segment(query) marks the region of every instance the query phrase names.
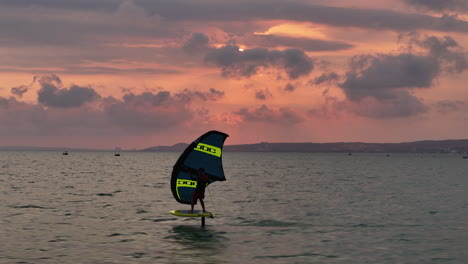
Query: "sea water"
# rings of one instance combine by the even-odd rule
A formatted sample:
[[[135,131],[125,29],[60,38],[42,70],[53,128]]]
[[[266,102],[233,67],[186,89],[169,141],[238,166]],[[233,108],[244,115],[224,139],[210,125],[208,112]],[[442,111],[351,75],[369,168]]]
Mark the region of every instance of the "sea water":
[[[201,227],[200,218],[184,218],[170,215],[169,210],[190,208],[176,202],[170,190],[170,178],[172,167],[180,153],[159,153],[123,152],[119,158],[110,152],[71,152],[67,157],[57,152],[17,152],[0,152],[0,263],[106,263],[403,263],[468,263],[468,161],[459,155],[409,154],[352,154],[264,153],[223,153],[223,163],[227,181],[213,183],[207,188],[205,201],[208,209],[214,213],[215,219],[206,218],[206,227]]]

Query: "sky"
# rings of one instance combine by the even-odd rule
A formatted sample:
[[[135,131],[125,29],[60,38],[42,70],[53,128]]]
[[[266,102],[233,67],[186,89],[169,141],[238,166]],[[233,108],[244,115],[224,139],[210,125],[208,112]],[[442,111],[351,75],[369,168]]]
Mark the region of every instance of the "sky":
[[[421,140],[468,139],[468,0],[301,0],[291,1],[269,0],[33,0],[0,0],[0,146],[34,146],[112,149],[118,147],[129,149],[190,142],[209,130],[218,130],[230,135],[225,144],[246,144],[264,142],[404,142]]]

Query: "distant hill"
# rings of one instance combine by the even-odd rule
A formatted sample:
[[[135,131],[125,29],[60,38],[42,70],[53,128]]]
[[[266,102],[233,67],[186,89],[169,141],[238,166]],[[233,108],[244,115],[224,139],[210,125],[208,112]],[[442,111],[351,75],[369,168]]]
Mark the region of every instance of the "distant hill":
[[[189,144],[183,143],[179,143],[171,146],[157,146],[144,149],[141,151],[154,152],[181,152],[185,150]]]
[[[224,145],[224,151],[233,152],[300,152],[323,153],[459,153],[468,154],[468,139],[460,140],[431,140],[410,142],[394,143],[374,143],[352,142],[320,143],[272,143],[264,142],[253,144],[229,145]],[[39,147],[17,146],[0,147],[0,151],[57,151],[61,152],[66,150],[70,152],[77,151],[113,151],[115,150],[93,149],[65,148],[61,147]],[[156,152],[183,152],[189,144],[185,143],[179,143],[171,146],[157,146],[135,151]]]
[[[254,144],[230,145],[225,145],[223,150],[231,152],[309,152],[324,153],[328,152],[337,153],[468,153],[468,138],[461,140],[431,140],[410,142],[394,143],[373,143],[351,142],[323,143],[271,143],[265,142]],[[185,143],[179,143],[172,146],[159,146],[143,149],[143,151],[174,152],[181,152],[189,145]]]

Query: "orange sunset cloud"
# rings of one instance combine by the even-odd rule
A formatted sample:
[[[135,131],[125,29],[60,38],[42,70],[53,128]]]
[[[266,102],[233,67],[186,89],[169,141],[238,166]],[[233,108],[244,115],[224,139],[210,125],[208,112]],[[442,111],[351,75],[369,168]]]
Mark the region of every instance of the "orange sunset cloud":
[[[61,147],[122,148],[142,148],[158,145],[170,145],[189,140],[207,130],[219,130],[230,134],[229,144],[263,142],[326,142],[339,141],[392,142],[416,140],[466,138],[468,102],[468,7],[459,1],[420,1],[412,0],[390,1],[344,1],[257,1],[201,1],[175,2],[118,0],[94,2],[37,0],[0,3],[0,57],[0,146],[23,145]]]

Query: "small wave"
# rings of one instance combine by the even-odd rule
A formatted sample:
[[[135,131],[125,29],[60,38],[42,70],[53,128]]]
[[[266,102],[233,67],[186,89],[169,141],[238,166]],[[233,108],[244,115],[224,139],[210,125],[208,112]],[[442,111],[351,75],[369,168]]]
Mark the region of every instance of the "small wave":
[[[151,218],[143,218],[139,220],[141,221],[145,221],[160,222],[173,221],[177,219],[178,218],[161,218],[157,219]]]
[[[373,224],[366,224],[362,223],[360,224],[352,225],[352,227],[367,228],[381,228],[385,227],[385,225]]]
[[[59,236],[54,239],[47,241],[52,243],[63,242],[68,241],[68,239],[66,239],[66,237]]]
[[[107,237],[112,237],[121,236],[124,234],[118,233],[112,233],[114,234],[107,235]]]
[[[339,258],[339,256],[333,255],[328,255],[312,253],[302,253],[298,254],[293,254],[277,255],[263,256],[259,256],[253,257],[257,259],[268,258],[274,259],[287,258],[308,257],[319,256],[319,257],[332,258]]]
[[[294,226],[297,224],[295,223],[289,222],[285,222],[273,220],[264,220],[258,221],[246,220],[242,222],[241,221],[241,225],[248,225],[266,227],[287,227]]]
[[[41,207],[43,206],[31,205],[22,205],[18,206],[8,206],[8,207],[16,209],[24,209],[28,208],[35,209],[50,209],[52,208]]]
[[[135,232],[131,233],[131,235],[148,235],[148,233],[144,232]]]
[[[126,243],[136,241],[133,239],[123,239],[118,242],[122,243]]]
[[[436,258],[432,258],[431,261],[438,262],[443,262],[456,260],[454,258],[450,258],[446,257],[448,258],[442,257],[434,257]]]
[[[98,193],[95,195],[100,196],[108,196],[112,197],[114,195],[111,193]]]
[[[129,254],[125,256],[130,256],[134,258],[141,258],[146,254],[142,252],[134,252],[136,253]]]

